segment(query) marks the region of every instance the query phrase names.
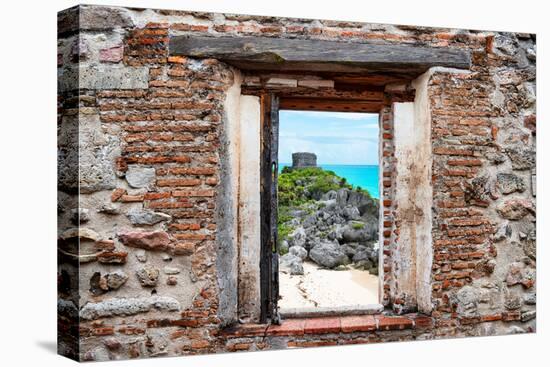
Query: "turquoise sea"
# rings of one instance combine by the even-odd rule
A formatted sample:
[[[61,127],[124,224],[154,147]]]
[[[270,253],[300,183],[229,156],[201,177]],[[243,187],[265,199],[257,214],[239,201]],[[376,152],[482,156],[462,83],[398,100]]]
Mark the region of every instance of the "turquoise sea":
[[[338,176],[346,178],[347,182],[353,185],[354,187],[359,186],[364,189],[368,190],[372,197],[379,198],[379,189],[378,185],[379,165],[319,165],[324,169],[334,171]],[[279,165],[280,171],[285,166],[290,166],[292,165],[283,163]]]

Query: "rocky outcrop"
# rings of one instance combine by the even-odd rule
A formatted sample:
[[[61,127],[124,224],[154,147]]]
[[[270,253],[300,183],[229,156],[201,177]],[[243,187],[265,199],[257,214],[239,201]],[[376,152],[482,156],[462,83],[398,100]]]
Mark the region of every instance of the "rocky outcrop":
[[[321,242],[316,244],[309,252],[309,258],[318,264],[328,268],[333,268],[337,266],[346,264],[348,260],[346,255],[337,242]]]
[[[371,198],[368,194],[347,188],[342,188],[338,190],[331,190],[321,195],[320,200],[289,210],[290,218],[285,224],[293,229],[281,242],[280,247],[282,253],[288,253],[281,257],[281,268],[290,270],[290,274],[300,274],[300,262],[304,260],[312,261],[322,267],[332,269],[349,265],[363,270],[367,270],[374,274],[378,273],[378,201]]]

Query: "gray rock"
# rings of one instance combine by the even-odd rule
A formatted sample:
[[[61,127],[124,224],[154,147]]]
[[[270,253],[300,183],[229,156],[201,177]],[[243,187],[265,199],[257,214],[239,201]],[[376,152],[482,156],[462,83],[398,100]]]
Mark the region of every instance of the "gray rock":
[[[139,298],[113,298],[103,301],[95,303],[87,302],[80,311],[80,316],[82,319],[89,320],[97,319],[102,317],[134,315],[140,313],[147,312],[153,309],[164,311],[180,311],[180,305],[178,301],[171,297],[151,296],[153,297]]]
[[[343,214],[346,219],[355,220],[361,219],[360,218],[360,213],[358,208],[354,206],[348,206],[343,209]]]
[[[288,241],[284,240],[282,240],[279,245],[279,251],[281,254],[285,254],[288,253],[289,249],[289,245]]]
[[[521,145],[510,147],[505,150],[510,159],[512,164],[512,168],[516,170],[523,170],[530,169],[534,167],[536,162],[536,153],[534,149]]]
[[[536,293],[532,292],[534,293],[529,293],[524,295],[524,301],[526,305],[536,305]]]
[[[466,188],[465,197],[466,201],[469,202],[473,201],[481,203],[488,203],[492,197],[494,182],[488,174],[484,174],[477,177],[470,181],[470,185]]]
[[[307,213],[305,210],[292,210],[289,212],[290,216],[291,216],[295,218],[299,218],[304,216],[308,214]]]
[[[486,154],[486,158],[492,163],[496,165],[498,165],[503,163],[506,161],[506,157],[503,153],[497,152],[489,152],[487,153]]]
[[[156,176],[155,169],[150,167],[145,167],[133,165],[129,165],[126,174],[126,179],[131,187],[136,188],[147,188],[151,186],[155,182]]]
[[[525,254],[530,258],[534,260],[536,260],[536,229],[534,228],[527,234],[526,239],[522,241],[522,246]]]
[[[103,340],[103,344],[110,350],[118,350],[122,345],[116,338],[112,337],[111,337]]]
[[[353,257],[353,262],[357,262],[366,260],[370,260],[372,256],[371,257],[371,252],[367,247],[363,246],[358,246],[355,253]]]
[[[300,225],[300,219],[298,218],[294,218],[292,219],[288,222],[286,223],[291,226],[296,227]]]
[[[303,247],[304,246],[306,241],[307,235],[303,227],[297,227],[289,236],[289,237],[288,241],[290,246],[299,246]]]
[[[79,5],[79,28],[85,30],[92,30],[96,31],[105,30],[110,30],[116,28],[132,28],[134,24],[130,15],[127,9],[114,7],[93,6]]]
[[[507,329],[507,334],[522,334],[526,332],[523,328],[522,328],[518,326],[514,325]]]
[[[293,246],[289,248],[289,254],[299,257],[302,261],[303,260],[307,257],[308,253],[306,249],[300,246]]]
[[[89,213],[89,209],[85,208],[80,208],[76,209],[72,209],[71,212],[71,221],[76,224],[89,222],[90,218]]]
[[[353,242],[363,242],[368,241],[374,239],[374,231],[365,224],[363,224],[363,227],[355,229],[355,228],[349,226],[345,227],[342,233],[343,243]]]
[[[145,287],[153,287],[157,284],[159,275],[159,270],[151,265],[146,265],[136,271],[136,275],[141,285]]]
[[[99,117],[99,115],[87,115],[81,114],[78,119],[80,130],[79,128],[78,175],[78,180],[80,192],[85,193],[92,193],[97,191],[114,189],[116,185],[115,161],[120,155],[120,141],[118,137],[104,134]]]
[[[344,188],[337,191],[335,200],[336,200],[337,205],[340,207],[345,207],[347,203],[348,198],[349,190]]]
[[[503,223],[497,230],[493,236],[493,241],[498,242],[511,237],[512,233],[512,229],[510,225],[506,223]]]
[[[331,190],[326,193],[322,195],[321,200],[326,201],[331,200],[335,200],[337,196],[337,192],[333,190]]]
[[[480,296],[478,291],[474,287],[470,286],[465,286],[451,296],[452,301],[457,305],[457,312],[460,316],[467,317],[473,317],[478,316],[478,311],[477,309],[479,301]]]
[[[530,311],[522,312],[521,316],[521,320],[522,322],[526,322],[532,320],[536,318],[536,310],[532,310]]]
[[[510,310],[514,310],[519,309],[522,305],[522,299],[518,296],[513,294],[509,294],[505,296],[504,305],[506,309]]]
[[[293,262],[290,266],[290,274],[293,275],[303,275],[304,273],[303,263],[301,262]]]
[[[76,306],[72,301],[63,299],[62,298],[58,298],[57,305],[57,310],[60,315],[63,315],[72,318],[76,318],[78,315],[78,310]]]
[[[367,259],[363,259],[365,260],[356,261],[353,266],[357,269],[364,270],[369,270],[369,271],[374,268],[374,267],[373,263],[369,260]]]
[[[123,271],[117,270],[119,271],[112,272],[105,275],[107,285],[110,290],[115,290],[119,288],[127,281],[128,277]]]
[[[104,362],[110,360],[109,353],[106,348],[102,346],[98,346],[86,352],[83,357],[84,361],[89,361]]]
[[[98,210],[98,212],[110,215],[116,215],[120,214],[120,210],[119,206],[116,205],[111,203],[105,203],[107,204],[103,204]]]
[[[513,55],[518,51],[517,42],[515,39],[508,36],[499,34],[499,35],[495,36],[494,41],[494,46],[495,50],[497,50],[505,54],[510,56]]]
[[[359,191],[349,190],[347,204],[351,206],[356,207],[359,211],[361,216],[368,214],[375,216],[377,219],[378,213],[378,205],[376,201],[375,201],[367,195]]]
[[[309,215],[303,220],[303,224],[302,222],[304,228],[309,228],[316,225],[317,223],[317,219],[316,215]]]
[[[165,274],[170,275],[175,275],[180,273],[182,271],[179,268],[175,267],[171,267],[165,266],[163,270]]]
[[[303,275],[304,272],[302,259],[299,257],[289,253],[280,257],[280,264],[282,268],[287,269],[289,270],[291,275]]]
[[[140,262],[146,262],[147,260],[147,254],[145,250],[140,249],[136,251],[135,254],[136,259]]]
[[[169,215],[164,213],[156,212],[150,210],[144,209],[133,208],[126,214],[132,224],[137,225],[153,225],[163,221],[168,221],[173,218]]]
[[[534,215],[536,211],[534,204],[531,200],[523,199],[510,199],[500,204],[496,209],[500,216],[506,219],[513,220],[519,220],[530,214]]]
[[[352,243],[348,243],[341,245],[341,248],[348,257],[353,258],[357,251],[357,248],[359,244],[355,242],[350,242]]]
[[[79,70],[73,69],[68,69],[64,72],[68,74],[73,73],[79,73],[79,78],[80,88],[93,90],[102,89],[144,89],[148,87],[149,77],[147,67],[113,66],[97,65],[95,66],[82,66]],[[62,84],[58,86],[63,90],[70,89],[70,87]]]
[[[497,173],[497,184],[500,191],[504,194],[509,194],[517,191],[522,192],[526,190],[526,186],[522,178],[512,173]]]
[[[337,243],[331,242],[321,242],[313,247],[309,252],[309,256],[311,260],[320,265],[329,268],[333,268],[339,265],[343,265],[348,262],[348,258],[344,252]]]

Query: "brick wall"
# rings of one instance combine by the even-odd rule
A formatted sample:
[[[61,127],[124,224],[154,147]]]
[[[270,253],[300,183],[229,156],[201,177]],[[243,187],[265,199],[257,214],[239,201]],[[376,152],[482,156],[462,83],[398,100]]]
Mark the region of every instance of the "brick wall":
[[[59,13],[58,65],[59,79],[59,352],[81,360],[102,360],[214,352],[422,339],[453,336],[486,335],[535,331],[535,203],[531,185],[535,162],[535,40],[533,35],[296,19],[82,6]],[[433,176],[433,230],[432,315],[392,316],[404,301],[390,291],[394,285],[392,254],[400,234],[393,199],[395,188],[391,103],[411,97],[388,91],[380,114],[381,130],[383,267],[385,316],[355,320],[327,320],[307,328],[306,321],[287,321],[284,333],[266,325],[226,329],[220,315],[218,256],[227,242],[221,241],[219,223],[224,214],[219,198],[224,194],[222,164],[225,157],[224,105],[227,92],[234,82],[234,69],[219,61],[170,56],[168,42],[172,35],[242,36],[249,35],[462,48],[472,51],[472,68],[466,72],[435,70],[429,83],[432,128]]]

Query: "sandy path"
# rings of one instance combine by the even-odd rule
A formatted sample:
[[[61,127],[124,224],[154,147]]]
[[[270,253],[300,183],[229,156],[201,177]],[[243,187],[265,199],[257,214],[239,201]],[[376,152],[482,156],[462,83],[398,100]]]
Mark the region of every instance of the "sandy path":
[[[280,309],[297,308],[324,307],[335,307],[378,304],[378,276],[369,274],[368,271],[364,271],[353,269],[337,271],[318,268],[316,264],[305,261],[304,266],[304,275],[291,275],[282,268],[279,277],[281,298],[279,302]]]

